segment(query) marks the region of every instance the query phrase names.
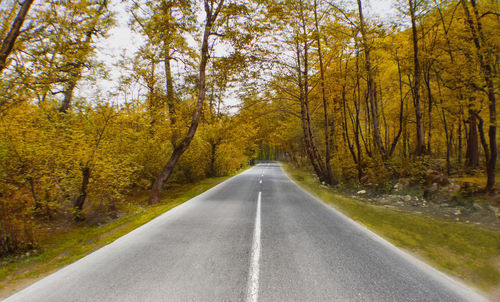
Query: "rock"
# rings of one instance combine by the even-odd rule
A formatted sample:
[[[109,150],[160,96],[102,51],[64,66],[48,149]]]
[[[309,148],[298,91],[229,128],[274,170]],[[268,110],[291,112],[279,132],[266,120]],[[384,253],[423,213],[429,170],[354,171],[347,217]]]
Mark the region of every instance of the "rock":
[[[472,207],[476,210],[482,210],[482,207],[479,205],[475,203],[473,203]]]
[[[450,183],[448,177],[442,173],[441,172],[430,169],[426,171],[426,180],[427,184],[431,184],[436,183],[440,185],[447,185]]]
[[[450,205],[447,203],[443,203],[439,205],[442,207],[447,207]]]
[[[412,199],[413,198],[409,195],[406,195],[402,197],[402,200],[406,202],[410,202]]]
[[[325,186],[323,185],[327,184],[323,181],[321,183],[321,185]]]
[[[437,192],[439,188],[438,183],[435,182],[430,185],[430,186],[425,188],[424,191],[424,196],[426,197],[431,195]]]
[[[359,195],[366,194],[366,190],[361,190],[356,193]]]
[[[457,209],[453,211],[453,214],[456,216],[463,214],[462,213],[460,209]]]
[[[396,199],[395,201],[394,196],[388,195],[385,196],[380,199],[379,200],[380,203],[384,205],[387,204],[392,204],[396,202]]]
[[[401,183],[399,182],[394,185],[394,190],[397,191],[401,191],[404,187],[405,186]]]

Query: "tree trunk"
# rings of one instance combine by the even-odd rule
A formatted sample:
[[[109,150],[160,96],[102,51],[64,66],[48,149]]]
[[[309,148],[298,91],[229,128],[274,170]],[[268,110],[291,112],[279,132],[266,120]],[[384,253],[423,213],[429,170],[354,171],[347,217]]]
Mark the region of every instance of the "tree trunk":
[[[427,110],[428,116],[428,124],[427,143],[427,151],[430,155],[432,151],[431,148],[432,126],[432,107],[433,101],[432,97],[431,82],[430,68],[426,71],[424,75],[424,80],[426,85],[428,98],[428,112]]]
[[[402,77],[401,73],[401,69],[398,55],[396,50],[396,59],[398,68],[399,82],[400,103],[399,124],[399,129],[391,145],[391,148],[388,155],[389,158],[392,157],[400,137],[402,133],[403,127],[404,104],[403,89]]]
[[[380,132],[378,118],[378,111],[377,104],[375,87],[371,65],[370,50],[367,39],[365,25],[362,8],[362,4],[361,0],[357,0],[358,6],[359,17],[360,25],[360,30],[362,35],[363,45],[365,57],[365,67],[367,75],[367,86],[368,98],[370,106],[372,124],[373,128],[373,138],[378,151],[384,160],[386,158],[386,154]]]
[[[451,166],[450,159],[450,147],[451,141],[448,128],[446,117],[444,109],[442,109],[442,116],[445,134],[446,142],[446,163],[447,175],[450,175]]]
[[[210,177],[214,177],[216,176],[215,165],[217,150],[217,148],[220,142],[220,140],[216,140],[218,141],[212,142],[210,144],[211,149],[210,153],[210,157],[209,174]]]
[[[308,62],[308,45],[307,41],[304,41],[304,99],[304,103],[306,118],[306,123],[311,146],[312,153],[318,165],[320,171],[320,175],[318,175],[321,181],[327,181],[326,171],[325,166],[320,155],[317,147],[312,124],[312,120],[310,112],[309,99],[309,85]]]
[[[304,86],[302,80],[302,72],[300,54],[299,42],[297,40],[296,46],[296,50],[298,71],[297,75],[299,92],[300,111],[301,123],[304,135],[304,141],[306,153],[315,172],[319,178],[321,174],[321,171],[317,163],[313,154],[311,144],[311,140],[308,129],[304,97]]]
[[[314,0],[314,14],[316,33],[316,39],[320,70],[320,84],[322,97],[324,116],[325,147],[325,165],[326,173],[325,177],[328,184],[334,184],[335,182],[332,175],[330,161],[331,157],[330,142],[329,122],[327,101],[326,94],[324,68],[322,51],[320,35],[320,31],[318,22],[317,9],[317,0]]]
[[[166,90],[167,104],[169,115],[170,124],[172,128],[172,132],[171,143],[175,150],[180,133],[176,127],[177,118],[176,120],[176,104],[174,86],[171,68],[171,62],[172,58],[170,56],[170,50],[167,45],[165,47],[166,57],[164,58],[165,62]],[[168,43],[167,41],[163,43]]]
[[[414,65],[414,80],[413,95],[415,103],[416,125],[416,131],[417,137],[415,151],[415,155],[421,155],[425,154],[425,150],[424,131],[422,113],[420,95],[420,72],[419,53],[418,40],[416,20],[416,5],[415,0],[408,0],[411,20],[412,28],[413,53]]]
[[[479,151],[478,136],[477,117],[476,119],[477,113],[470,109],[469,110],[469,117],[468,121],[469,127],[469,132],[467,141],[466,160],[466,167],[470,169],[476,169],[479,165]]]
[[[73,204],[74,210],[74,220],[76,221],[80,221],[84,220],[82,213],[83,206],[85,202],[87,195],[87,188],[89,183],[90,177],[90,167],[86,167],[81,169],[82,175],[82,181],[79,194],[78,196],[75,200]]]
[[[12,51],[16,40],[20,33],[20,30],[25,20],[25,18],[34,0],[25,0],[22,4],[20,9],[13,23],[9,32],[3,41],[0,50],[0,74],[6,66],[6,62],[8,57]]]
[[[301,0],[300,4],[301,34],[298,29],[297,32],[298,38],[296,44],[297,61],[298,69],[298,80],[300,93],[299,99],[301,107],[301,119],[305,137],[306,149],[312,165],[320,181],[327,181],[326,177],[325,166],[322,160],[316,145],[311,119],[309,104],[309,63],[308,56],[309,44],[307,40],[307,29],[303,9],[303,3]],[[303,42],[303,62],[300,61],[301,54],[300,47]],[[303,63],[304,69],[302,71],[302,64]],[[302,42],[300,36],[302,36]]]
[[[356,83],[357,93],[354,99],[354,103],[356,112],[356,119],[355,130],[354,135],[355,133],[355,141],[357,152],[357,160],[358,180],[360,183],[363,176],[362,157],[362,150],[360,142],[360,134],[362,130],[360,123],[360,113],[361,105],[360,84],[359,61],[359,51],[356,57]],[[346,71],[344,75],[344,81],[347,81],[347,62],[346,64]],[[345,88],[344,90],[344,98],[345,96]]]
[[[486,168],[487,180],[486,191],[492,191],[495,183],[495,172],[497,156],[497,152],[496,131],[497,127],[496,116],[496,102],[495,89],[493,81],[495,75],[495,71],[492,67],[491,61],[491,55],[484,53],[483,46],[485,43],[485,39],[482,30],[482,26],[476,2],[475,0],[471,0],[473,10],[475,17],[474,21],[471,15],[466,0],[460,0],[461,3],[464,10],[465,16],[470,29],[476,50],[476,54],[480,63],[483,78],[486,84],[488,98],[489,118],[489,155],[487,158]]]
[[[204,102],[206,95],[206,69],[209,58],[209,37],[211,33],[212,26],[217,18],[218,15],[223,6],[224,0],[220,0],[214,12],[214,6],[210,6],[207,0],[205,0],[206,21],[205,23],[201,51],[201,58],[199,70],[199,86],[198,97],[195,110],[193,114],[191,124],[188,131],[182,140],[174,149],[172,155],[160,174],[156,179],[152,187],[149,202],[150,204],[157,203],[160,198],[162,188],[164,184],[172,174],[174,168],[182,154],[187,150],[196,132],[202,112]]]
[[[462,164],[462,113],[463,115],[462,110],[461,110],[458,121],[458,134],[457,132],[458,140],[458,151],[457,149],[458,155],[457,159],[458,161],[458,165],[461,166]]]
[[[59,112],[64,113],[65,113],[70,109],[72,102],[74,89],[76,86],[77,79],[72,77],[69,80],[63,93],[64,97],[63,101],[59,109]]]
[[[82,78],[82,74],[84,66],[84,61],[88,55],[89,51],[87,51],[84,56],[76,57],[75,59],[70,65],[70,69],[68,73],[68,79],[64,91],[63,96],[64,94],[63,102],[59,108],[59,112],[65,113],[71,108],[72,104],[74,90],[78,82]],[[92,38],[95,34],[97,23],[97,18],[101,15],[103,11],[107,6],[107,1],[103,1],[99,7],[97,13],[92,22],[89,29],[86,31],[84,40],[80,42],[81,46],[79,47],[90,49],[92,40]]]

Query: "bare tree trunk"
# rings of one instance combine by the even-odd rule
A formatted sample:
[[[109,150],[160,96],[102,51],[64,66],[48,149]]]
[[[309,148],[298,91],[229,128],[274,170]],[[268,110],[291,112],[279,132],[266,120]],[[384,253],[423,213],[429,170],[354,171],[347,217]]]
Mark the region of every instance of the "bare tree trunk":
[[[451,166],[450,157],[450,147],[451,141],[447,123],[447,121],[444,109],[441,109],[443,122],[445,132],[446,144],[446,163],[447,175],[450,175]]]
[[[358,101],[355,100],[354,105],[355,103],[356,116],[354,129],[355,129],[354,135],[357,154],[357,159],[356,163],[357,163],[358,176],[358,180],[360,183],[363,176],[362,158],[362,150],[360,142],[360,134],[361,130],[360,123],[360,111],[361,103],[358,95]]]
[[[317,147],[312,124],[312,120],[310,112],[309,99],[309,78],[308,69],[309,71],[308,62],[308,42],[304,40],[304,102],[306,117],[306,122],[307,126],[308,134],[310,138],[311,148],[315,159],[319,167],[320,173],[319,177],[321,181],[327,181],[325,169],[325,166],[323,162],[320,154]]]
[[[458,155],[457,159],[458,161],[458,165],[461,166],[462,164],[462,121],[463,111],[464,110],[460,109],[460,113],[458,121],[458,134],[457,132],[458,140],[458,151],[457,149]]]
[[[367,39],[365,25],[362,8],[362,4],[361,0],[357,0],[360,24],[360,30],[362,35],[364,52],[365,56],[365,67],[367,74],[367,83],[368,97],[370,105],[371,117],[373,129],[373,138],[378,151],[384,160],[386,158],[386,154],[380,132],[378,118],[378,112],[376,96],[375,86],[373,78],[373,72],[371,67],[370,50]]]
[[[72,102],[74,89],[76,86],[77,81],[77,77],[70,76],[72,77],[69,80],[63,93],[64,98],[62,103],[59,109],[59,112],[64,113],[65,113],[70,109]]]
[[[187,150],[196,132],[202,112],[204,102],[206,95],[206,69],[209,58],[209,37],[212,33],[211,32],[212,27],[217,18],[218,15],[224,4],[224,0],[219,0],[217,7],[215,9],[214,5],[210,5],[208,0],[205,0],[205,6],[206,18],[201,50],[201,58],[199,70],[199,90],[196,108],[193,114],[191,124],[188,131],[182,140],[174,149],[172,155],[160,174],[156,179],[152,187],[149,201],[150,205],[159,201],[162,188],[164,184],[168,179],[172,173],[174,168],[182,154]]]
[[[468,120],[469,128],[469,132],[467,141],[466,160],[466,167],[470,169],[476,169],[479,165],[479,153],[478,136],[477,115],[478,114],[471,109],[469,109],[469,116]]]
[[[305,104],[304,97],[304,85],[302,79],[301,55],[300,50],[299,42],[297,40],[296,45],[297,67],[297,76],[299,92],[300,114],[301,122],[304,138],[305,151],[316,174],[316,175],[321,176],[321,171],[316,161],[312,151],[310,138],[307,123]]]
[[[487,180],[486,191],[492,191],[495,183],[495,172],[497,156],[497,150],[496,131],[497,127],[496,116],[496,101],[495,90],[493,80],[495,73],[491,63],[491,56],[483,50],[483,46],[485,43],[485,39],[482,30],[482,26],[476,2],[475,0],[471,0],[471,2],[475,18],[474,21],[471,15],[467,4],[467,0],[460,0],[465,14],[466,20],[469,25],[473,40],[476,50],[476,54],[479,60],[483,78],[486,84],[488,98],[489,118],[489,149],[486,166]],[[480,119],[480,124],[483,122]],[[481,127],[479,130],[482,131]]]
[[[25,18],[34,0],[25,0],[22,4],[20,9],[13,23],[9,32],[3,41],[0,50],[0,74],[6,66],[6,62],[8,57],[12,51],[16,40],[20,33],[20,30],[25,20]]]
[[[453,124],[450,130],[449,125],[448,127],[447,120],[445,111],[443,107],[443,99],[439,77],[436,77],[436,80],[438,88],[438,92],[441,108],[442,119],[446,138],[446,163],[447,175],[450,175],[451,171],[451,151],[453,136]]]
[[[308,35],[306,24],[303,8],[303,2],[300,0],[300,16],[302,33],[297,32],[297,34],[303,36],[302,41],[297,41],[297,52],[299,75],[299,84],[301,91],[301,114],[306,133],[305,134],[306,138],[305,138],[309,145],[309,150],[312,163],[317,175],[321,181],[328,181],[326,174],[326,169],[316,145],[309,104],[309,43],[307,39],[307,33]],[[300,58],[300,42],[303,42],[303,64],[304,68],[302,73]],[[303,75],[303,83],[301,78]]]
[[[355,137],[355,141],[357,152],[357,160],[358,180],[360,183],[363,176],[362,157],[362,150],[360,142],[360,134],[362,130],[360,124],[360,113],[361,105],[360,84],[359,61],[359,51],[356,57],[356,81],[357,95],[354,99],[354,103],[356,112],[356,118],[355,133],[354,131]],[[347,63],[346,65],[346,71],[344,75],[344,81],[347,81]]]
[[[400,103],[399,125],[399,129],[391,145],[391,147],[388,156],[389,158],[392,157],[400,137],[402,133],[403,127],[404,104],[403,89],[401,70],[399,59],[397,52],[396,53],[396,58],[398,69],[399,81]]]
[[[419,53],[418,40],[416,20],[416,4],[415,0],[408,0],[411,20],[412,28],[413,53],[414,65],[414,80],[413,95],[415,103],[416,125],[417,141],[416,139],[415,155],[421,155],[425,154],[425,150],[424,131],[422,113],[420,95],[420,80],[421,74],[419,59]]]
[[[346,106],[347,108],[345,94],[345,90],[344,88],[342,101],[343,105],[343,126],[345,142],[347,145],[352,157],[354,162],[357,163],[357,157],[354,151],[354,149],[349,136],[347,117],[347,111]],[[351,116],[350,111],[349,114]],[[352,116],[351,119],[352,121]]]
[[[427,151],[430,155],[432,151],[431,148],[432,126],[432,110],[433,100],[431,87],[431,83],[430,66],[429,68],[424,74],[424,79],[426,86],[427,90],[428,102],[428,112],[427,110],[428,116],[428,124],[427,143]]]
[[[76,221],[80,221],[84,220],[84,218],[82,214],[83,206],[85,202],[87,195],[87,189],[90,179],[90,169],[88,166],[81,169],[82,175],[82,181],[79,194],[74,201],[73,206],[75,212],[74,213],[74,220]]]
[[[335,184],[331,170],[330,159],[331,159],[329,123],[328,110],[325,85],[325,80],[323,58],[322,52],[320,31],[318,22],[317,9],[317,0],[314,0],[314,14],[316,33],[316,37],[317,47],[320,69],[320,83],[322,96],[324,116],[325,147],[325,165],[326,173],[325,177],[328,184]]]
[[[217,173],[216,174],[215,168],[215,164],[217,152],[217,148],[219,145],[221,141],[220,137],[219,139],[210,142],[210,156],[209,175],[211,177],[215,177]]]
[[[477,127],[478,127],[481,144],[483,146],[483,150],[485,154],[486,162],[488,163],[491,155],[490,152],[484,131],[484,122],[482,118],[476,112],[472,112],[475,116],[479,122]]]
[[[174,149],[175,149],[180,134],[178,130],[175,126],[177,121],[176,116],[176,104],[174,87],[172,74],[171,67],[171,62],[172,58],[170,56],[170,49],[166,46],[165,52],[166,52],[164,60],[165,68],[166,83],[166,87],[167,107],[168,107],[170,124],[172,127],[172,132],[171,143]],[[168,43],[167,41],[163,43]]]

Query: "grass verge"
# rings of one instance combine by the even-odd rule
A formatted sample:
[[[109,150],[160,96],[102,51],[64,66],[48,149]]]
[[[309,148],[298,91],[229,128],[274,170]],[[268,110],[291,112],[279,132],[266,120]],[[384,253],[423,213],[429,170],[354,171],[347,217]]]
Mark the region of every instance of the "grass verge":
[[[194,184],[185,184],[176,186],[167,191],[168,197],[162,199],[159,204],[151,207],[131,206],[130,214],[102,226],[74,225],[65,230],[57,232],[41,240],[38,247],[41,253],[31,256],[19,258],[7,257],[0,260],[0,300],[54,271],[83,257],[112,242],[169,210],[206,191],[230,177],[225,177],[209,178]],[[133,199],[141,199],[146,197],[141,195],[133,197]]]
[[[345,214],[354,220],[363,224],[397,246],[405,249],[418,256],[435,267],[472,285],[486,292],[493,292],[500,284],[500,232],[464,223],[441,220],[416,213],[410,213],[364,203],[341,195],[333,189],[323,186],[309,173],[286,164],[282,164],[286,171],[296,182],[309,192]]]

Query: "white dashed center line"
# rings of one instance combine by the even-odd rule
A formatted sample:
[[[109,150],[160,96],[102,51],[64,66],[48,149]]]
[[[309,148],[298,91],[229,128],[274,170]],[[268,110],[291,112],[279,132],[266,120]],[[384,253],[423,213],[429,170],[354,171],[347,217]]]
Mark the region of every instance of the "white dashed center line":
[[[261,250],[261,191],[258,195],[254,233],[251,254],[251,258],[249,274],[248,283],[247,302],[258,302],[259,280],[259,265]]]

